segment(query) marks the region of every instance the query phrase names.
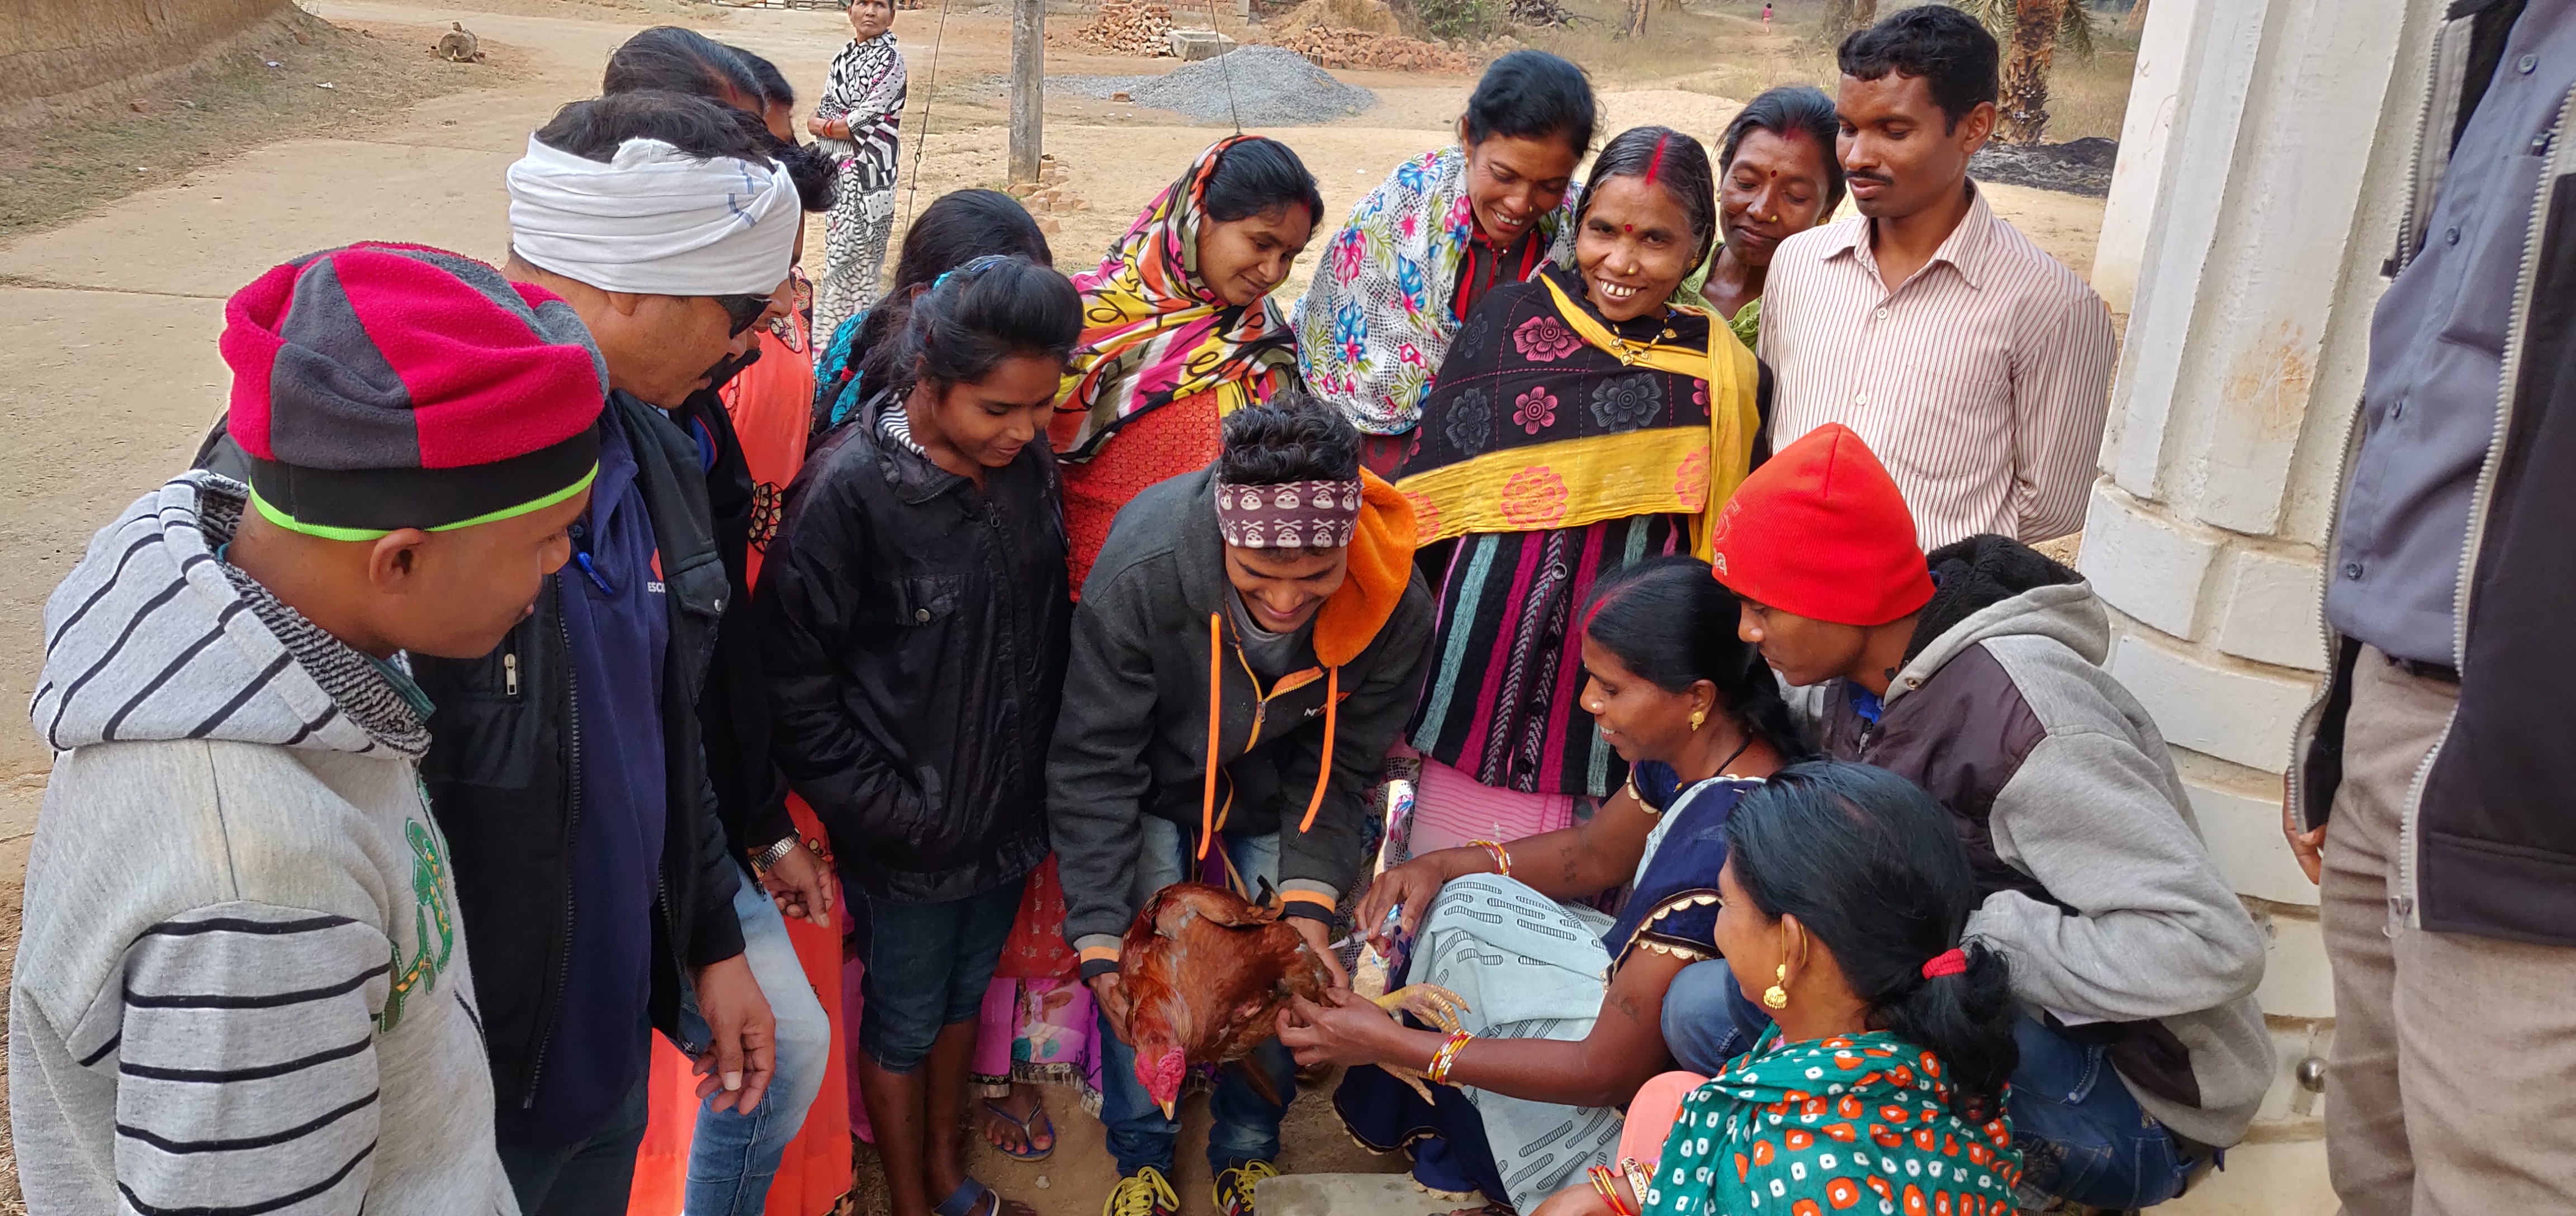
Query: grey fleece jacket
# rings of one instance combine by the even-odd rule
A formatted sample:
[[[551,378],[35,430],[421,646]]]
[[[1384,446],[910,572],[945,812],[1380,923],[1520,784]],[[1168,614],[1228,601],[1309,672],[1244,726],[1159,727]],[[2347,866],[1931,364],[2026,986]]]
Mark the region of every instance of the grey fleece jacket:
[[[2219,873],[2200,835],[2167,747],[2144,707],[2101,666],[2110,645],[2107,614],[2087,583],[2075,582],[2027,588],[1975,611],[1924,646],[1892,679],[1876,725],[1861,719],[1841,685],[1824,697],[1823,744],[1827,754],[1887,766],[1927,787],[1958,817],[1986,895],[1966,929],[2009,959],[2015,992],[2034,1013],[2053,1013],[2079,1037],[2115,1031],[2093,1023],[2144,1023],[2112,1060],[2144,1109],[2196,1143],[2224,1147],[2240,1141],[2273,1077],[2274,1051],[2253,994],[2264,972],[2265,938]]]
[[[48,1216],[164,1212],[489,1216],[518,1210],[494,1149],[493,1102],[462,926],[457,922],[444,841],[421,795],[415,764],[427,747],[426,705],[398,672],[342,644],[217,557],[245,505],[241,486],[200,471],[161,486],[100,532],[46,606],[47,660],[31,714],[58,753],[28,864],[24,932],[10,989],[9,1095],[19,1179],[30,1210]]]
[[[1220,830],[1247,835],[1281,834],[1278,879],[1286,914],[1328,920],[1361,866],[1366,792],[1414,708],[1431,629],[1433,600],[1411,564],[1412,526],[1391,489],[1371,481],[1345,583],[1295,649],[1284,678],[1257,681],[1223,608],[1231,587],[1215,514],[1212,467],[1149,487],[1122,509],[1087,579],[1074,619],[1072,655],[1048,768],[1050,831],[1068,901],[1067,939],[1081,954],[1085,978],[1116,967],[1119,941],[1138,910],[1133,891],[1144,814],[1174,822],[1193,840],[1202,827],[1211,699],[1220,717],[1218,801]],[[1312,827],[1299,831],[1325,758],[1326,694],[1334,687],[1329,777]],[[1219,689],[1209,690],[1212,617],[1219,634]],[[1343,658],[1336,674],[1321,666],[1334,654]]]

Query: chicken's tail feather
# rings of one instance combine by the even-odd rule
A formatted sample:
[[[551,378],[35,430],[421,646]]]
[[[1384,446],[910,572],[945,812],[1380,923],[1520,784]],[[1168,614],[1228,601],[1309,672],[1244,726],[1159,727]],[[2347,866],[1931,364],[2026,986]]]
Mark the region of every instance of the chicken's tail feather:
[[[1228,1061],[1224,1067],[1235,1068],[1260,1099],[1273,1106],[1284,1108],[1286,1104],[1266,1070],[1259,1067],[1250,1057]]]

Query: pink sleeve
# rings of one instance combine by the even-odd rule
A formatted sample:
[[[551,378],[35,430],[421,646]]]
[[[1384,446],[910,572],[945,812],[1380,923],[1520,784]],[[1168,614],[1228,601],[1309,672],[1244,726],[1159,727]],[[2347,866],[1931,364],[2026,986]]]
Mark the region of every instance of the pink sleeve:
[[[1668,1132],[1677,1119],[1684,1100],[1709,1078],[1685,1072],[1675,1071],[1658,1075],[1644,1084],[1628,1106],[1618,1153],[1620,1159],[1633,1158],[1651,1169],[1659,1158]]]

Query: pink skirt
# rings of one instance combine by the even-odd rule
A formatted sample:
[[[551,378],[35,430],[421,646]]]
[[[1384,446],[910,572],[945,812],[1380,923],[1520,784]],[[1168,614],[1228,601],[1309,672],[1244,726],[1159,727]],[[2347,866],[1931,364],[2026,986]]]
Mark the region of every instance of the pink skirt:
[[[1461,770],[1423,756],[1407,856],[1419,856],[1439,849],[1463,846],[1478,838],[1503,843],[1572,826],[1581,799],[1574,795],[1525,793],[1485,786]]]
[[[1652,1173],[1661,1154],[1666,1137],[1679,1116],[1681,1107],[1690,1094],[1707,1082],[1707,1077],[1676,1071],[1658,1075],[1643,1085],[1629,1104],[1618,1151],[1620,1160],[1634,1159]]]

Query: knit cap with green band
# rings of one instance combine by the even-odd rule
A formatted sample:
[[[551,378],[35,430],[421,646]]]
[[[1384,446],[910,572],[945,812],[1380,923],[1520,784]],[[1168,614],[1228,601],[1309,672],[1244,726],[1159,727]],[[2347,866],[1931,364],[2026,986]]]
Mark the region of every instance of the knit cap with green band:
[[[413,245],[361,244],[307,256],[273,269],[229,300],[220,351],[235,373],[226,428],[250,458],[252,499],[262,516],[280,527],[334,540],[367,541],[401,528],[452,530],[542,510],[580,494],[596,475],[606,366],[571,306],[539,287],[510,283],[495,269],[462,256]]]

